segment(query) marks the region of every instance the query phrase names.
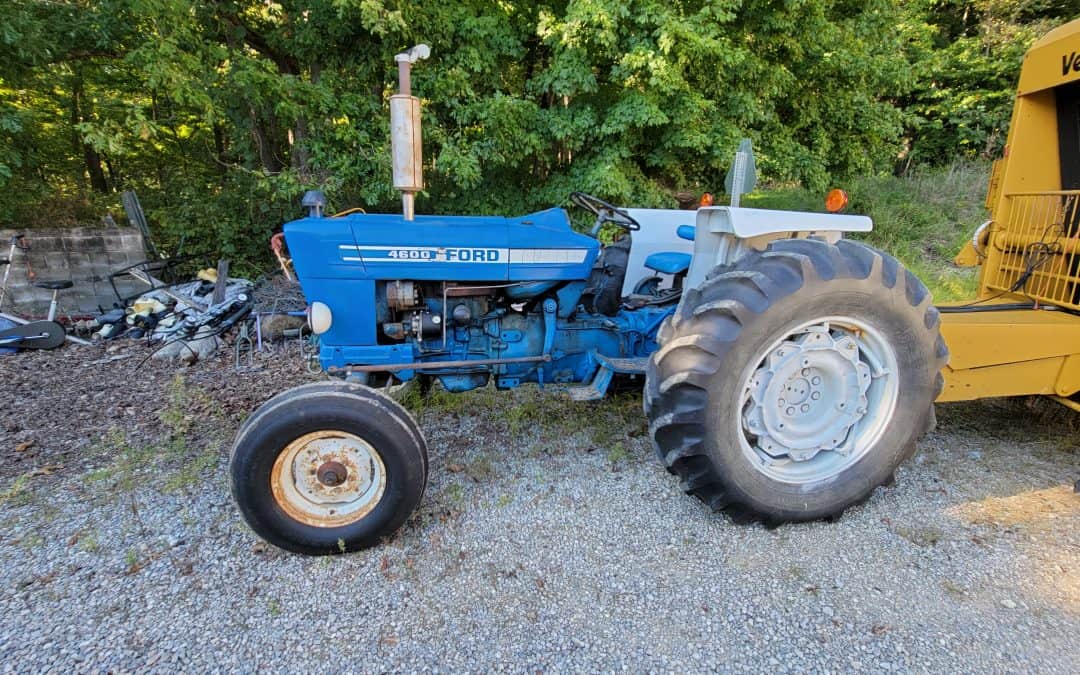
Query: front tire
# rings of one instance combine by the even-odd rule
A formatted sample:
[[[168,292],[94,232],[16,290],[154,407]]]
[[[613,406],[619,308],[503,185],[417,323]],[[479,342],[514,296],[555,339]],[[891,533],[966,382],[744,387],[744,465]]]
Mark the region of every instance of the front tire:
[[[835,246],[814,238],[773,241],[764,252],[750,252],[731,266],[717,268],[698,289],[691,290],[660,332],[661,347],[649,361],[644,405],[658,454],[670,471],[679,476],[686,492],[740,520],[761,520],[771,524],[836,517],[851,505],[864,501],[877,486],[890,483],[897,466],[914,452],[915,442],[932,425],[934,400],[940,392],[947,351],[939,333],[939,316],[924,285],[890,256],[858,242],[842,240]]]
[[[408,412],[387,396],[365,386],[348,383],[319,383],[294,388],[267,401],[240,428],[231,451],[230,468],[233,495],[247,524],[261,537],[278,547],[298,553],[320,555],[353,551],[373,546],[400,528],[421,501],[427,478],[426,442]]]

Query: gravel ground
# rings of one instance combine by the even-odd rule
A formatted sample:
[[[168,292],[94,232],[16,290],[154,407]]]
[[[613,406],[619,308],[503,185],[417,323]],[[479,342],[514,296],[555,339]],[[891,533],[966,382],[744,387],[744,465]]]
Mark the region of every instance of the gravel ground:
[[[1080,639],[1080,499],[1070,489],[1080,474],[1079,417],[1039,403],[993,402],[939,406],[939,425],[895,482],[836,522],[781,527],[737,526],[686,497],[652,457],[636,393],[586,406],[530,391],[407,399],[418,413],[431,450],[432,480],[419,513],[388,544],[359,554],[315,560],[264,546],[243,524],[229,496],[225,467],[228,440],[247,411],[281,389],[313,378],[295,353],[259,356],[260,372],[233,374],[230,354],[188,369],[136,364],[147,352],[138,345],[0,357],[0,523],[0,671],[339,670],[343,671],[436,670],[582,671],[611,670],[1042,672],[1076,672]]]

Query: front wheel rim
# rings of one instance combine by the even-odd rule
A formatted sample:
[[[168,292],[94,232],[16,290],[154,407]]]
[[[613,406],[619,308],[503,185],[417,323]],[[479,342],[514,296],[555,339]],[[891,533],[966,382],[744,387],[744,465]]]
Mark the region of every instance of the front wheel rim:
[[[805,322],[787,330],[752,360],[742,382],[740,404],[737,409],[740,446],[754,469],[772,479],[789,484],[808,484],[834,477],[858,463],[880,439],[895,412],[899,395],[899,382],[896,352],[881,332],[866,321],[842,316],[832,316]]]
[[[333,430],[325,430],[306,434],[290,442],[276,459],[271,472],[270,483],[275,502],[290,518],[315,527],[341,527],[361,520],[377,506],[385,493],[387,474],[381,455],[366,441],[348,432]]]

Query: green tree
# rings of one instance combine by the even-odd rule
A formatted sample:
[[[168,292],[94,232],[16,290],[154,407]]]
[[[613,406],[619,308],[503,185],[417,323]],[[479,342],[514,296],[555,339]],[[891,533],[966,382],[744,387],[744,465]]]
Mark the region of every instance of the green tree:
[[[390,184],[387,100],[396,85],[394,53],[422,41],[432,45],[432,58],[415,70],[414,90],[423,100],[427,190],[417,205],[421,211],[445,213],[514,213],[562,202],[574,188],[636,205],[673,206],[675,192],[686,188],[717,192],[739,139],[753,138],[764,178],[819,189],[843,177],[889,171],[906,148],[909,161],[942,161],[958,153],[981,154],[1002,136],[1019,57],[1027,40],[1074,9],[1042,0],[1024,0],[1020,9],[1002,0],[867,0],[551,0],[547,1],[265,0],[7,0],[0,26],[0,221],[30,224],[84,221],[118,208],[119,190],[137,189],[164,249],[206,249],[232,256],[240,268],[266,264],[266,238],[281,222],[299,215],[298,198],[306,188],[324,188],[334,208],[397,209],[397,198]]]
[[[909,94],[900,101],[907,114],[907,151],[904,155],[904,166],[947,163],[961,157],[993,158],[999,155],[1006,138],[1021,62],[1032,43],[1051,29],[1080,15],[1080,2],[1073,0],[920,0],[908,4],[906,21],[912,35],[909,57],[919,78]]]

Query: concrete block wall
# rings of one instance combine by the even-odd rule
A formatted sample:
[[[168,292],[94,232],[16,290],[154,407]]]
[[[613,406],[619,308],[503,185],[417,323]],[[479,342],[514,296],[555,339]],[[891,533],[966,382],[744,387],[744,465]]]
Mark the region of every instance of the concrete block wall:
[[[109,281],[109,275],[114,271],[145,259],[143,237],[135,227],[77,227],[22,230],[0,229],[0,258],[8,258],[11,238],[16,233],[25,234],[30,251],[15,250],[8,279],[6,296],[0,309],[30,316],[43,316],[47,313],[52,291],[34,287],[27,274],[27,257],[35,275],[35,280],[72,280],[75,286],[59,291],[60,311],[75,314],[97,314],[99,305],[108,310],[117,300]],[[129,294],[142,290],[145,286],[129,277],[116,281],[120,293]],[[0,266],[0,278],[4,272],[4,266]]]

